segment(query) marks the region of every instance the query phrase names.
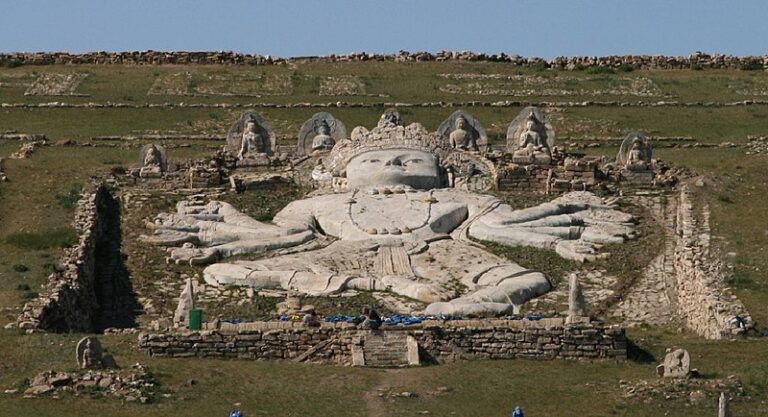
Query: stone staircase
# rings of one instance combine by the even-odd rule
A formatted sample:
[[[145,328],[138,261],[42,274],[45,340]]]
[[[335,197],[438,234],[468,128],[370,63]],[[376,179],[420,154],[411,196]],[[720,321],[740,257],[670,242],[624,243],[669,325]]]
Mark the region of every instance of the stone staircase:
[[[360,335],[359,343],[353,345],[352,354],[352,361],[354,366],[383,367],[397,367],[419,365],[419,350],[417,340],[405,332],[397,331],[387,331],[375,330],[373,331],[367,331]]]

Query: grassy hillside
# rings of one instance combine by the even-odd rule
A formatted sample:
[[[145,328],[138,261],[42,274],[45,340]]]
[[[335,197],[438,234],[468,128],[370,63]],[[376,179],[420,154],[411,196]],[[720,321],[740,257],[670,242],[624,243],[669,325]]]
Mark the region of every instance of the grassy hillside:
[[[652,362],[636,360],[624,364],[510,361],[474,362],[405,370],[350,369],[278,363],[151,359],[134,349],[134,336],[104,336],[102,341],[124,366],[139,361],[149,364],[169,398],[160,396],[154,405],[120,404],[119,400],[65,397],[31,400],[0,393],[0,415],[63,416],[95,412],[102,415],[199,416],[224,415],[238,401],[248,416],[360,415],[393,416],[420,414],[470,416],[508,415],[516,403],[524,406],[528,415],[679,416],[715,414],[715,389],[690,387],[681,398],[664,399],[664,394],[628,396],[629,387],[645,382],[657,383]],[[215,103],[403,103],[517,100],[526,101],[715,102],[721,104],[751,99],[768,99],[768,74],[752,71],[646,71],[603,73],[522,70],[493,63],[360,63],[256,67],[156,66],[27,66],[0,70],[0,103]],[[3,160],[2,168],[11,180],[0,184],[0,326],[13,321],[25,299],[33,296],[53,266],[62,246],[71,243],[72,202],[80,187],[94,175],[137,164],[139,143],[113,143],[115,147],[43,147],[26,160]],[[768,206],[768,154],[746,155],[745,148],[670,148],[656,144],[655,157],[692,168],[707,179],[695,192],[711,206],[715,247],[732,272],[731,285],[762,328],[768,320],[768,225],[764,208]],[[592,143],[601,137],[620,137],[633,129],[657,136],[687,136],[704,144],[747,143],[747,136],[768,136],[768,105],[657,107],[590,106],[547,108],[560,137],[570,138],[560,143]],[[51,140],[71,139],[88,144],[93,136],[151,133],[224,134],[241,110],[217,108],[0,108],[0,132],[45,133]],[[693,363],[710,381],[736,375],[744,385],[744,394],[734,401],[735,416],[768,415],[768,371],[762,359],[768,350],[764,340],[710,343],[675,329],[631,329],[628,336],[638,345],[634,358],[663,357],[664,348],[678,345],[690,349]],[[22,335],[15,330],[0,330],[0,390],[11,389],[44,369],[72,369],[74,344],[81,335]],[[271,123],[283,144],[292,145],[299,126],[319,108],[281,109],[267,108],[259,110]],[[466,109],[484,123],[494,144],[503,142],[507,125],[521,108],[471,107]],[[356,125],[374,126],[383,106],[367,108],[330,108],[351,130]],[[401,116],[435,130],[454,108],[401,108]],[[210,153],[217,143],[185,141],[190,147],[169,149],[172,162]],[[0,158],[5,158],[19,148],[20,143],[0,140]],[[615,143],[588,149],[590,154],[615,156]],[[688,394],[699,389],[710,395],[699,403],[691,402]],[[70,95],[37,94],[55,87]],[[416,393],[415,397],[398,396],[403,390]]]

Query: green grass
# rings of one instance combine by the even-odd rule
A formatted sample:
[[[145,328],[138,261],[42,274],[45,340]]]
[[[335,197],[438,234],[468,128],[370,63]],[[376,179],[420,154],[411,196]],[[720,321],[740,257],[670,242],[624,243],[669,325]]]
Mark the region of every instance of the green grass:
[[[655,381],[654,362],[605,363],[575,362],[480,361],[402,370],[355,369],[266,362],[155,359],[136,350],[134,336],[104,336],[105,347],[125,366],[138,361],[150,364],[164,391],[173,394],[151,405],[125,404],[109,399],[76,398],[71,395],[30,400],[0,393],[0,415],[31,416],[71,416],[89,414],[124,416],[223,416],[239,401],[247,416],[410,416],[427,410],[432,415],[482,416],[507,415],[517,403],[530,415],[649,416],[715,415],[714,397],[699,405],[656,397],[645,402],[626,398],[617,381]],[[196,103],[391,102],[528,100],[607,101],[731,101],[768,98],[768,74],[754,71],[607,71],[592,74],[582,71],[521,70],[507,65],[488,63],[360,63],[310,63],[294,67],[118,66],[60,66],[0,68],[0,102],[67,102]],[[90,177],[137,166],[140,143],[108,143],[115,147],[43,147],[26,160],[3,160],[3,170],[11,180],[0,184],[0,326],[16,319],[22,302],[35,294],[53,268],[64,246],[72,242],[73,205],[81,184],[88,184]],[[694,148],[675,149],[655,147],[655,157],[691,168],[706,177],[705,186],[696,189],[697,202],[711,205],[714,248],[732,273],[730,284],[762,328],[768,321],[768,255],[768,231],[764,213],[768,203],[768,155],[746,156],[743,149]],[[730,107],[598,107],[550,109],[558,132],[587,143],[600,136],[623,136],[632,129],[656,136],[691,136],[706,143],[745,142],[747,135],[766,135],[767,105]],[[0,131],[43,133],[53,140],[66,139],[88,142],[92,136],[149,133],[224,134],[240,110],[172,108],[150,109],[0,109]],[[628,331],[639,352],[661,359],[666,347],[681,346],[690,350],[693,363],[708,379],[738,375],[750,397],[734,401],[735,416],[766,416],[768,377],[764,341],[711,342],[667,329],[641,328]],[[73,347],[82,334],[23,335],[13,330],[0,330],[0,390],[11,389],[45,369],[74,370]],[[540,77],[547,84],[570,90],[608,90],[627,85],[628,81],[648,78],[663,92],[664,98],[606,94],[555,96],[478,96],[441,92],[447,81],[440,73],[526,75]],[[156,77],[191,70],[193,84],[205,86],[210,75],[243,78],[287,76],[294,94],[262,97],[196,96],[154,96],[146,94]],[[200,272],[190,267],[166,266],[162,250],[141,246],[135,238],[146,231],[142,221],[173,207],[178,197],[167,193],[163,199],[153,197],[145,210],[124,221],[124,250],[136,291],[149,291],[158,274]],[[607,269],[628,284],[661,246],[659,226],[642,221],[642,238],[610,249],[614,256],[588,267]],[[40,72],[89,72],[79,91],[88,97],[23,96],[24,86],[6,86],[8,79],[31,83]],[[259,219],[268,220],[286,203],[308,192],[296,186],[261,193],[227,194],[226,199]],[[258,110],[269,120],[284,145],[294,145],[299,126],[320,108]],[[559,277],[574,266],[549,252],[493,247],[496,252]],[[384,94],[389,97],[349,96],[317,96],[323,76],[355,75],[362,81],[368,94]],[[493,144],[503,143],[507,125],[520,109],[480,107],[467,109],[484,123]],[[402,108],[400,112],[407,122],[419,121],[432,131],[455,109],[447,108]],[[373,127],[383,108],[330,108],[351,129],[358,125]],[[189,147],[168,147],[170,164],[210,154],[224,143],[185,140]],[[586,149],[590,155],[615,157],[615,145]],[[0,141],[0,157],[6,157],[19,148],[19,142]],[[548,197],[510,199],[515,206],[531,205]],[[391,392],[417,392],[417,398],[392,397]],[[339,308],[328,301],[307,299],[327,309]],[[173,308],[176,299],[166,298],[160,305]],[[520,89],[522,80],[500,86]],[[364,293],[354,302],[369,303]]]
[[[35,250],[41,250],[55,248],[61,248],[71,246],[77,242],[77,232],[72,228],[65,228],[61,229],[55,229],[44,232],[19,232],[11,234],[6,237],[6,242],[20,249]]]

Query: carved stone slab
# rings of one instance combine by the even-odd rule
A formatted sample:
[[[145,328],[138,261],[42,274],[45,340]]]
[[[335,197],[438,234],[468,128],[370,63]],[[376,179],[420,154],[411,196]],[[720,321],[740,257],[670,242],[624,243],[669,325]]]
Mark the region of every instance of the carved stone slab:
[[[313,143],[314,139],[318,134],[323,122],[327,124],[329,130],[329,134],[333,139],[337,143],[347,137],[347,131],[345,125],[328,112],[317,112],[301,126],[298,136],[298,147],[297,149],[298,155],[309,155],[313,153]]]
[[[103,367],[101,361],[102,361],[103,351],[100,343],[97,337],[85,337],[80,340],[76,346],[76,359],[80,368],[85,369],[95,369]]]
[[[481,152],[485,152],[487,150],[488,140],[485,130],[481,123],[470,114],[462,110],[457,110],[441,123],[436,133],[445,140],[448,141],[451,134],[456,128],[456,120],[463,117],[467,123],[466,129],[472,136],[478,148]]]
[[[146,162],[147,155],[152,147],[153,147],[158,151],[159,155],[160,171],[164,173],[167,169],[167,154],[165,149],[162,145],[154,144],[147,144],[142,147],[140,151],[139,162],[142,168],[147,166],[147,160]]]
[[[268,155],[272,155],[276,147],[276,137],[270,126],[260,114],[252,110],[247,110],[240,117],[230,128],[227,135],[227,151],[233,154],[237,154],[241,148],[243,132],[247,121],[253,121],[256,126],[256,133],[261,135],[265,140],[265,150]]]
[[[631,158],[630,154],[633,150],[636,142],[639,146],[639,156],[641,161],[647,164],[650,164],[652,159],[652,147],[649,140],[640,132],[631,132],[624,138],[622,142],[616,158],[616,165],[623,167],[627,165]]]
[[[546,143],[548,148],[552,150],[555,143],[555,132],[551,123],[544,113],[538,107],[532,106],[528,106],[521,111],[512,121],[508,126],[506,138],[507,138],[507,152],[512,153],[521,148],[519,144],[520,135],[526,131],[526,124],[532,112],[537,121],[542,123],[544,127],[543,132],[538,132],[546,137],[543,138]]]

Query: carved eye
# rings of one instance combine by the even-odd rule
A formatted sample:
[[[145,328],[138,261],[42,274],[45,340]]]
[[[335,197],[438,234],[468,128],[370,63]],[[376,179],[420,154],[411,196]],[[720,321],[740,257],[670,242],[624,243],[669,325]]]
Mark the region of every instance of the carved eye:
[[[381,161],[378,159],[368,159],[364,162],[371,163],[378,163]]]
[[[403,164],[418,164],[423,162],[423,160],[418,158],[412,158],[414,159],[409,159],[404,161]]]

